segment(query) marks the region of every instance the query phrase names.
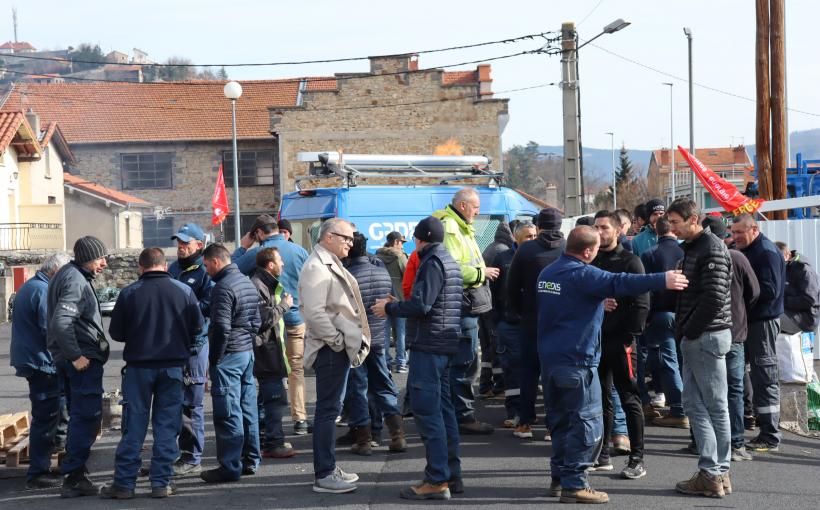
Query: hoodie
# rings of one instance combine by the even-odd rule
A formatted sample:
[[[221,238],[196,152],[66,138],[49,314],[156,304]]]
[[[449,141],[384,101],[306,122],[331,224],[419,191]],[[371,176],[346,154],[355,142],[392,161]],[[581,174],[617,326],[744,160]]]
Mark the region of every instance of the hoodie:
[[[563,251],[565,243],[563,235],[560,231],[540,231],[536,239],[525,242],[517,249],[510,266],[507,278],[507,303],[512,312],[522,317],[523,322],[530,325],[534,330],[537,316],[536,289],[538,277],[541,271],[560,257]]]
[[[406,254],[401,249],[393,247],[381,247],[376,252],[376,257],[383,262],[390,276],[392,283],[392,295],[400,301],[404,300],[404,294],[402,290],[402,282],[407,264],[408,258]]]
[[[492,264],[498,254],[508,250],[513,247],[514,241],[512,233],[507,222],[501,221],[498,226],[495,233],[494,242],[489,245],[482,254],[486,267],[493,267]]]

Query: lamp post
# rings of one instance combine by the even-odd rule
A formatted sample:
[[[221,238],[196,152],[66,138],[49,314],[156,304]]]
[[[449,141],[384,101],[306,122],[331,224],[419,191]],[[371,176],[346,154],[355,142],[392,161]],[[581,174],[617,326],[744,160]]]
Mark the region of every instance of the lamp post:
[[[614,138],[614,132],[608,132],[604,134],[610,135],[611,141],[612,176],[613,203],[613,210],[617,209],[617,178],[615,168]]]
[[[669,82],[665,82],[663,85],[669,86],[670,94],[670,149],[671,195],[671,200],[674,201],[676,197],[676,186],[675,163],[674,141],[673,120],[673,83]]]
[[[240,241],[242,236],[240,222],[239,181],[237,143],[236,112],[236,101],[242,94],[242,87],[236,80],[226,83],[223,90],[225,97],[231,100],[232,110],[232,156],[233,166],[234,208],[235,239],[236,247],[240,247]]]
[[[694,138],[693,109],[693,80],[692,39],[692,30],[688,27],[684,27],[683,29],[688,41],[688,78],[689,106],[689,135],[690,141],[689,146],[690,152],[693,156],[696,155],[695,149]],[[697,182],[693,172],[691,174],[691,190],[692,200],[696,202],[698,201],[696,197]]]

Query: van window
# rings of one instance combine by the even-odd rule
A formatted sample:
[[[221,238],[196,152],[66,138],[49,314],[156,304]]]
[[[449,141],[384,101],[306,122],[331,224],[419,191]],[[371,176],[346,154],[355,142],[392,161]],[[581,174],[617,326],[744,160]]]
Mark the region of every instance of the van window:
[[[494,241],[496,231],[500,223],[506,220],[504,215],[480,215],[474,219],[473,225],[476,233],[476,240],[478,246],[482,252]]]
[[[309,251],[311,251],[312,247],[318,242],[319,229],[323,220],[321,219],[304,219],[300,220],[290,220],[293,229],[292,236],[293,241]]]

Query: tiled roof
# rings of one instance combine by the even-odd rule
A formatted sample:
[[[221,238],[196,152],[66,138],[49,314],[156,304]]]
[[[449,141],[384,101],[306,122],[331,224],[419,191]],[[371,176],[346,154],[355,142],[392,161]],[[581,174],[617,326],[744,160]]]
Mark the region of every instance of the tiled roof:
[[[223,95],[224,81],[193,81],[187,82],[153,83],[54,83],[44,84],[26,83],[15,86],[2,109],[31,107],[44,122],[58,122],[69,143],[189,140],[229,140],[231,136],[231,104]],[[268,107],[295,107],[299,80],[242,81],[243,94],[237,101],[237,134],[240,139],[271,138]]]
[[[74,155],[67,143],[61,130],[56,122],[52,122],[45,126],[47,127],[41,129],[40,139],[39,142],[42,147],[47,147],[52,140],[60,153],[65,164],[72,165],[76,165],[76,160]]]
[[[10,49],[14,51],[29,50],[35,50],[36,48],[27,42],[16,42],[8,41],[0,46],[0,49]]]
[[[456,71],[452,72],[446,72],[442,74],[442,84],[446,86],[463,85],[475,85],[478,81],[478,77],[476,71]]]
[[[125,193],[90,182],[81,177],[64,172],[64,185],[85,191],[106,200],[112,201],[125,206],[129,205],[139,207],[146,207],[151,206],[149,202]]]
[[[338,81],[332,78],[328,79],[321,77],[323,78],[307,78],[306,91],[333,91],[338,90]]]
[[[15,145],[19,154],[35,155],[41,153],[41,148],[36,138],[23,113],[18,112],[0,112],[0,156],[4,153],[11,144]],[[23,136],[18,136],[22,128]]]
[[[752,164],[744,146],[738,146],[736,147],[702,148],[696,148],[696,152],[695,156],[708,167],[712,168],[716,167],[738,165],[751,168]],[[665,167],[669,167],[669,148],[664,149],[657,149],[653,151],[654,158],[658,164]],[[676,151],[675,156],[676,167],[686,166],[685,161],[679,152]]]

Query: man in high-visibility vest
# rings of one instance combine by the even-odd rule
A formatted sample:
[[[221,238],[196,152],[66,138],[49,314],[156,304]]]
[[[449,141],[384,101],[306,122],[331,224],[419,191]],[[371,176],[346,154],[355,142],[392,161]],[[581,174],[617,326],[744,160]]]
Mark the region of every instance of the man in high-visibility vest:
[[[478,371],[477,355],[478,343],[478,317],[492,308],[488,282],[498,277],[499,269],[485,266],[481,251],[476,242],[473,222],[480,212],[480,197],[474,188],[466,187],[458,191],[448,206],[432,214],[443,222],[445,232],[443,245],[460,266],[463,280],[463,293],[461,317],[461,331],[458,349],[451,368],[451,379],[452,398],[459,424],[460,432],[466,434],[491,434],[494,430],[491,425],[479,422],[474,415],[474,395],[472,386]]]

